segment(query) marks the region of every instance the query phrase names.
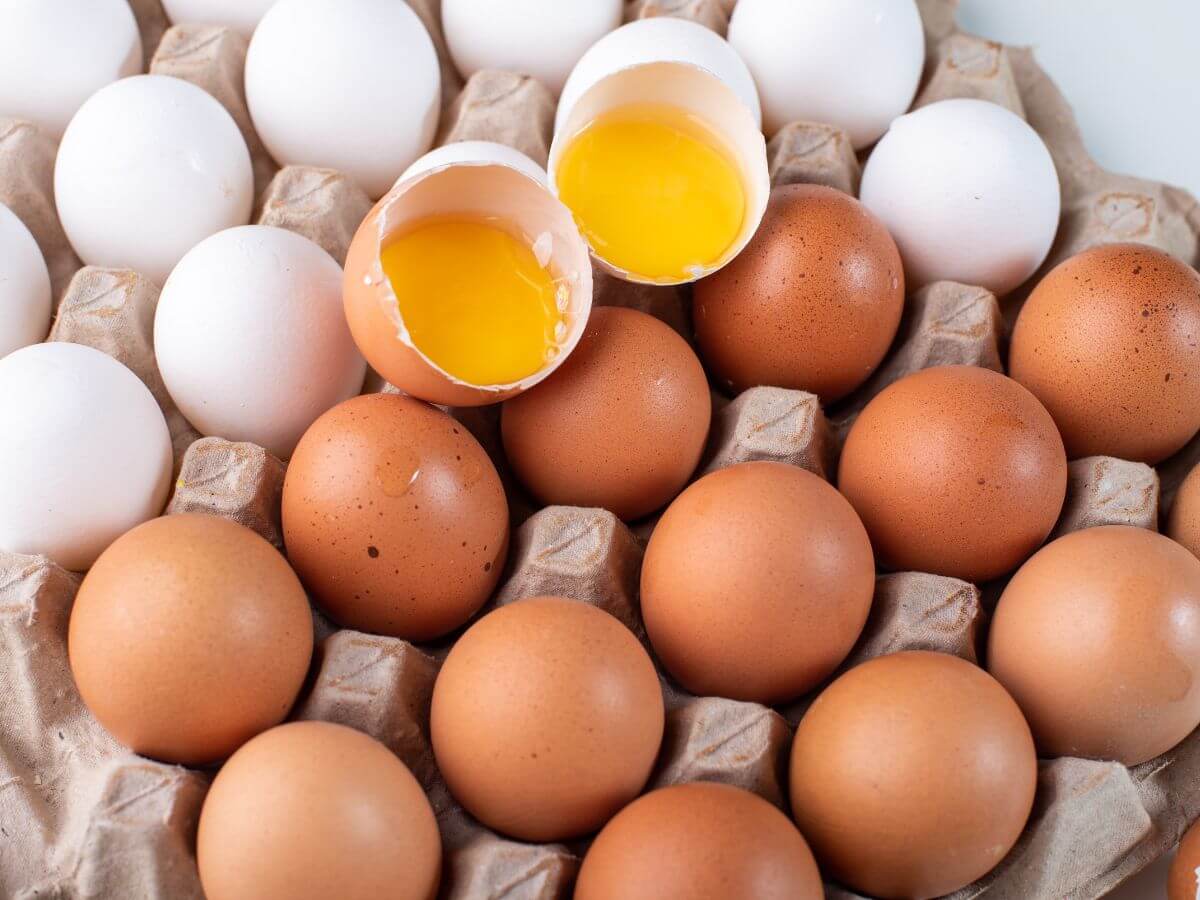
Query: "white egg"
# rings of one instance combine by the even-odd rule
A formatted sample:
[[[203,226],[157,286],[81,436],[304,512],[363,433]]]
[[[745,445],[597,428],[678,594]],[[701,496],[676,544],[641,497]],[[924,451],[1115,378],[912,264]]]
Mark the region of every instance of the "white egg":
[[[974,99],[954,99],[931,104],[896,120],[871,154],[863,173],[859,199],[886,224],[900,249],[911,291],[940,279],[985,287],[1002,297],[1030,277],[1044,261],[1056,236],[1060,214],[1060,189],[1054,162],[1039,135],[1020,117],[996,104]]]
[[[247,100],[254,125],[268,150],[280,164],[306,164],[337,169],[357,181],[374,199],[383,195],[406,167],[430,147],[437,125],[440,101],[440,69],[432,41],[417,15],[400,0],[280,0],[265,14],[251,40],[245,74]]]
[[[163,7],[172,24],[183,24],[192,23],[227,26],[235,29],[249,39],[262,17],[277,0],[162,0]]]
[[[249,225],[220,232],[197,245],[182,259],[163,287],[154,322],[154,348],[164,383],[181,411],[201,433],[258,444],[281,458],[288,458],[305,429],[324,411],[361,391],[366,364],[353,342],[342,308],[342,269],[324,249],[298,234],[271,226]]]
[[[593,43],[622,23],[623,0],[590,0],[586,3],[572,3],[561,0],[442,0],[443,27],[452,59],[462,75],[468,77],[482,69],[500,69],[533,76],[557,94],[562,88],[573,66]]]
[[[34,238],[22,221],[6,205],[0,204],[0,358],[20,348],[44,340],[49,329],[51,314],[51,286],[43,255]]]
[[[133,527],[159,514],[166,500],[172,472],[172,450],[167,424],[150,391],[130,370],[97,349],[71,343],[53,342],[24,347],[0,360],[0,448],[0,548],[15,553],[44,554],[67,569],[86,570],[112,541]]]
[[[0,115],[31,120],[57,140],[77,110],[90,95],[111,82],[143,71],[143,52],[137,24],[126,0],[0,0]]]
[[[87,101],[72,120],[63,137],[55,166],[55,197],[61,223],[78,256],[89,265],[132,268],[161,285],[177,261],[198,242],[220,230],[249,221],[253,199],[253,175],[247,146],[232,117],[210,94],[188,82],[167,76],[145,75],[121,80],[102,89]]]
[[[847,131],[856,149],[870,145],[911,105],[924,64],[924,37],[921,17],[913,0],[740,0],[731,17],[728,39],[746,61],[756,81],[762,101],[766,133],[772,134],[792,121],[811,121],[835,125]]]

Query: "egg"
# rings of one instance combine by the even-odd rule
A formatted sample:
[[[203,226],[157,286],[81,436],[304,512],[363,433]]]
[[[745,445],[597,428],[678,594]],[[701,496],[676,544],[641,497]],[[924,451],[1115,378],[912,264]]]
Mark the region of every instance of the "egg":
[[[999,296],[1006,295],[1036,272],[1047,256],[1058,229],[1061,199],[1055,164],[1041,138],[1022,118],[994,103],[973,99],[953,99],[930,104],[895,120],[864,164],[859,199],[883,221],[899,246],[911,291],[943,279],[986,288]]]
[[[28,346],[0,359],[0,417],[7,424],[0,434],[0,524],[0,548],[17,554],[44,554],[66,569],[85,570],[116,537],[160,512],[167,498],[172,468],[172,446],[167,424],[152,394],[130,370],[100,351],[77,344],[55,342]]]
[[[200,24],[226,26],[236,30],[247,39],[251,37],[259,21],[276,0],[163,0],[162,5],[172,24]]]
[[[983,670],[957,657],[923,650],[882,656],[852,668],[821,693],[800,722],[790,754],[790,793],[793,815],[813,849],[824,874],[861,893],[881,898],[932,898],[952,893],[991,871],[1015,844],[1031,812],[1037,780],[1037,761],[1030,730],[1013,699]]]
[[[50,327],[51,313],[51,286],[48,270],[42,253],[31,232],[8,206],[0,203],[0,327],[0,358],[18,349],[44,340]]]
[[[989,633],[988,669],[1012,694],[1025,713],[1043,756],[1071,756],[1115,760],[1133,766],[1166,752],[1200,725],[1200,561],[1179,545],[1153,532],[1128,526],[1102,526],[1068,534],[1046,546],[1016,573],[1002,594]]]
[[[822,122],[846,130],[856,150],[869,146],[882,135],[894,118],[904,113],[912,102],[925,62],[924,30],[915,0],[872,0],[850,3],[839,0],[742,0],[734,7],[729,26],[729,41],[745,60],[757,83],[763,104],[765,132],[772,134],[794,121]]]
[[[1193,823],[1181,840],[1175,857],[1171,864],[1168,877],[1167,900],[1194,900],[1200,891],[1200,835],[1200,825]]]
[[[506,559],[509,535],[507,502],[495,466],[469,432],[446,414],[411,398],[388,394],[370,394],[344,402],[319,418],[302,438],[286,472],[282,495],[282,526],[289,559],[325,611],[344,626],[415,640],[429,640],[459,627],[482,606],[496,586]]]
[[[608,823],[588,849],[575,888],[575,900],[658,900],[669,897],[708,900],[742,897],[758,900],[823,900],[825,893],[815,861],[803,837],[778,808],[755,794],[730,785],[698,782],[654,790],[627,806]]]
[[[862,518],[879,559],[891,569],[927,572],[980,582],[1012,571],[1043,543],[1057,521],[1066,496],[1067,464],[1063,443],[1048,412],[1032,394],[1011,379],[990,370],[969,366],[947,366],[921,370],[892,384],[869,403],[850,429],[839,464],[838,487]]]
[[[825,679],[848,654],[862,631],[874,596],[875,568],[867,532],[848,502],[824,480],[803,469],[776,462],[748,462],[721,469],[700,479],[676,499],[659,520],[649,541],[641,573],[641,605],[647,633],[657,655],[667,669],[690,693],[776,704],[801,695]]]
[[[557,597],[536,597],[503,606],[476,622],[453,646],[437,677],[432,698],[431,738],[438,767],[454,797],[483,824],[519,840],[541,842],[565,840],[593,832],[641,792],[657,756],[664,728],[663,698],[652,661],[632,633],[613,616],[584,602]]]
[[[560,91],[576,62],[593,43],[621,24],[623,0],[594,0],[586,4],[564,4],[556,0],[510,0],[500,9],[488,0],[442,0],[442,22],[451,56],[460,73],[466,78],[483,69],[498,69],[534,76],[556,94]]]
[[[250,42],[245,71],[246,100],[255,127],[269,153],[282,165],[302,164],[336,169],[356,181],[374,199],[382,196],[406,167],[431,146],[438,121],[442,77],[433,43],[420,19],[406,3],[389,0],[277,0],[261,19]]]
[[[1009,362],[1012,376],[1039,397],[1055,419],[1071,457],[1106,455],[1154,464],[1175,453],[1200,430],[1200,348],[1195,340],[1200,331],[1200,274],[1168,254],[1141,244],[1115,244],[1091,248],[1061,263],[1040,281],[1020,312],[1012,337]]]
[[[1170,507],[1165,533],[1173,540],[1181,545],[1200,558],[1200,466],[1192,468],[1178,488]]]
[[[58,139],[77,110],[93,93],[116,80],[142,72],[143,48],[134,16],[126,0],[9,0],[3,7],[3,26],[0,30],[0,115],[32,121],[51,138]]]
[[[762,224],[748,247],[723,270],[698,282],[693,292],[696,338],[710,370],[737,393],[754,386],[775,386],[817,393],[825,404],[836,401],[860,385],[878,367],[895,336],[904,306],[904,274],[899,252],[883,224],[851,196],[821,185],[790,185],[774,189]]]
[[[282,459],[289,457],[301,435],[322,412],[361,391],[367,365],[354,344],[341,311],[341,268],[325,250],[299,234],[270,226],[250,225],[223,231],[197,244],[180,262],[163,287],[154,321],[154,343],[159,368],[171,397],[191,423],[203,434],[256,443]]]
[[[544,380],[569,356],[584,331],[592,301],[592,279],[587,247],[569,211],[548,192],[543,169],[519,151],[491,142],[471,141],[451,143],[427,154],[411,166],[361,223],[348,250],[344,283],[344,312],[355,340],[373,369],[404,392],[431,402],[455,406],[479,406],[498,402]]]
[[[217,773],[200,814],[197,839],[197,859],[202,887],[208,900],[323,900],[334,897],[340,900],[435,900],[440,879],[441,842],[431,805],[413,774],[386,746],[346,726],[323,722],[291,722],[261,734],[242,747]]]
[[[682,489],[696,469],[705,446],[711,418],[711,402],[704,370],[692,349],[673,329],[650,315],[628,308],[604,307],[593,310],[585,333],[569,359],[546,381],[503,405],[500,428],[507,458],[519,480],[545,504],[602,507],[627,520],[637,519],[664,506]]]
[[[122,536],[105,550],[82,582],[71,613],[68,643],[71,668],[82,699],[101,724],[134,752],[168,762],[197,765],[223,759],[256,734],[281,722],[292,706],[306,676],[313,648],[313,626],[306,594],[288,564],[272,545],[248,528],[215,516],[184,514],[152,519]]]
[[[71,244],[85,264],[134,269],[160,285],[186,252],[209,235],[249,221],[253,199],[253,175],[247,146],[231,115],[210,94],[191,83],[169,76],[145,75],[119,80],[91,96],[75,115],[62,138],[54,170],[54,191],[58,213]]]

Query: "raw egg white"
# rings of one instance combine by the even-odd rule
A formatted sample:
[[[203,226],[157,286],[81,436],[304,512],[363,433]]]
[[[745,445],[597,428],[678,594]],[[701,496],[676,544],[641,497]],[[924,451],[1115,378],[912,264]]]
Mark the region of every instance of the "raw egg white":
[[[19,348],[44,340],[49,329],[51,314],[51,287],[48,271],[41,251],[32,235],[23,223],[7,206],[0,204],[0,358]]]

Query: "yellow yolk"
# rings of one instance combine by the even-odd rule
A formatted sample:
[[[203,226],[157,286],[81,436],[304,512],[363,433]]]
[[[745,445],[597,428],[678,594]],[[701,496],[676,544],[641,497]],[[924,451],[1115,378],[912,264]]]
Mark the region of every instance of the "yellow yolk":
[[[746,203],[744,185],[737,166],[718,137],[694,115],[670,106],[643,104],[618,108],[597,118],[575,137],[563,152],[556,174],[559,197],[572,210],[581,230],[598,256],[616,267],[651,281],[677,281],[695,277],[696,271],[721,262],[742,230]]]
[[[539,263],[530,245],[482,219],[440,219],[423,222],[388,242],[381,251],[380,260],[398,301],[400,314],[416,348],[443,371],[468,384],[484,386],[514,383],[542,369],[553,355],[564,326],[557,299],[557,287],[550,273]]]

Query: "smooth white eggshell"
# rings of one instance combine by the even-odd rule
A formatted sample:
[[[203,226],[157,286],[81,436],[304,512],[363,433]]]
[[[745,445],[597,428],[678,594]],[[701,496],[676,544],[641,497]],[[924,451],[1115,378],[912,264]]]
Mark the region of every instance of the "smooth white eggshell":
[[[162,4],[168,17],[173,24],[193,23],[225,26],[233,28],[250,39],[259,21],[276,0],[163,0]]]
[[[150,391],[130,370],[97,349],[71,343],[53,342],[25,347],[0,359],[0,417],[5,423],[0,440],[0,548],[20,554],[44,554],[69,570],[85,570],[117,536],[160,513],[166,500],[172,471],[172,449],[167,424]]]
[[[256,443],[282,458],[288,458],[305,429],[324,411],[361,391],[366,365],[353,342],[342,311],[342,269],[326,251],[303,236],[271,226],[249,225],[223,231],[198,244],[181,260],[163,287],[155,318],[154,341],[159,368],[169,393],[188,420],[203,434]]]
[[[975,99],[954,99],[931,104],[896,120],[872,153],[864,168],[859,199],[886,224],[901,251],[910,291],[941,279],[985,287],[1002,297],[1030,277],[1046,258],[1058,229],[1061,199],[1055,165],[1042,139],[1023,119],[999,105]]]
[[[55,196],[61,222],[72,245],[85,264],[131,268],[161,285],[175,264],[190,248],[214,232],[249,221],[253,200],[253,175],[246,143],[229,113],[207,92],[188,82],[168,76],[143,75],[117,81],[94,94],[72,119],[61,142],[55,168]]]
[[[763,108],[765,130],[769,136],[792,121],[816,121],[846,129],[856,149],[868,146],[882,135],[892,121],[911,106],[925,60],[923,26],[915,0],[739,0],[730,20],[729,42],[741,55],[756,80]]]
[[[279,0],[261,20],[250,43],[245,75],[248,106],[257,131],[272,156],[281,164],[305,164],[334,168],[355,179],[374,199],[386,192],[400,173],[432,145],[440,108],[440,70],[432,40],[414,11],[398,0]]]
[[[51,286],[43,255],[34,238],[22,221],[6,205],[0,204],[0,358],[20,348],[44,340],[49,329],[51,314]]]
[[[560,91],[575,64],[592,44],[621,24],[624,0],[589,0],[585,4],[559,0],[442,0],[442,22],[452,60],[462,75],[468,77],[482,69],[500,69],[533,76],[556,93]]]
[[[143,71],[143,52],[137,24],[126,0],[3,0],[0,4],[0,115],[31,120],[57,140],[74,114],[89,96],[109,83]]]

